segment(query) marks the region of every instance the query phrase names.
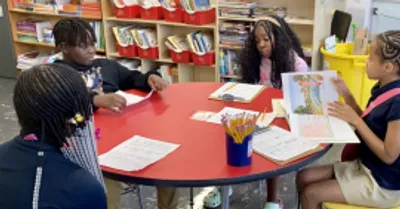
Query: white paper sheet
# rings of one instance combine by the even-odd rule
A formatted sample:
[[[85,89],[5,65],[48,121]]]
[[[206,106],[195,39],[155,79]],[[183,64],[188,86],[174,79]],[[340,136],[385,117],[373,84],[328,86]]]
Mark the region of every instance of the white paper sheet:
[[[286,103],[286,109],[289,116],[289,123],[291,128],[292,134],[296,137],[307,140],[320,142],[321,143],[358,143],[360,142],[349,124],[341,120],[328,115],[328,104],[335,101],[338,101],[339,97],[332,80],[337,78],[336,71],[322,71],[320,72],[296,73],[286,73],[282,74],[282,79],[284,95],[284,99]]]
[[[231,115],[235,115],[244,113],[249,114],[258,115],[261,113],[260,112],[249,110],[234,108],[229,107],[225,107],[219,112],[207,120],[207,122],[219,124],[222,124],[221,121],[223,115],[227,114]],[[264,118],[260,117],[257,122],[256,125],[260,128],[264,128],[269,126],[271,122],[275,119],[276,115],[275,113],[266,113],[265,117]]]
[[[290,132],[272,125],[269,130],[265,132],[258,133],[253,136],[253,145],[255,152],[263,156],[266,156],[274,160],[279,161],[286,161],[294,158],[304,153],[312,150],[318,148],[319,144],[314,142],[302,140],[291,135]]]
[[[286,118],[287,116],[285,101],[282,99],[272,99],[272,104],[273,112],[275,113],[277,118]]]
[[[127,106],[132,106],[130,105],[136,104],[142,101],[147,99],[153,94],[153,90],[152,90],[144,97],[132,94],[127,93],[122,91],[117,91],[116,94],[120,95],[125,98],[127,102]]]
[[[248,101],[252,100],[264,86],[262,85],[258,85],[246,84],[238,83],[228,82],[218,89],[218,90],[211,94],[211,97],[218,97],[216,98],[223,96],[224,94],[228,94],[238,98],[242,98],[243,100]]]
[[[108,152],[99,156],[99,160],[101,165],[125,171],[137,171],[143,169],[148,166],[160,160],[178,148],[181,145],[160,141],[151,139],[140,136],[135,136],[122,143]]]
[[[201,121],[206,121],[210,119],[210,118],[216,114],[215,112],[207,111],[198,111],[194,113],[191,117],[191,119]]]

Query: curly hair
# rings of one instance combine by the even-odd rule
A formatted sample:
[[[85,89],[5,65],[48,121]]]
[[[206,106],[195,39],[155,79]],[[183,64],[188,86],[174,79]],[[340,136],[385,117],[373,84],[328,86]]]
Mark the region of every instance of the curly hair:
[[[390,30],[392,31],[387,31],[378,35],[377,39],[379,42],[380,49],[378,52],[381,57],[382,61],[389,61],[396,65],[400,69],[400,30]],[[398,71],[398,75],[400,75],[400,71],[399,69]]]
[[[254,28],[249,34],[247,39],[245,43],[245,47],[242,51],[239,59],[239,63],[241,67],[242,82],[247,83],[254,83],[259,82],[260,78],[260,68],[262,56],[257,48],[256,36],[255,35],[256,28],[260,27],[264,28],[270,39],[275,41],[271,43],[271,56],[270,58],[272,63],[271,70],[271,82],[274,88],[281,88],[282,84],[281,73],[292,72],[294,71],[295,56],[292,44],[289,37],[285,31],[279,25],[275,24],[270,21],[266,20],[260,20],[255,23]]]
[[[273,18],[281,25],[281,26],[285,32],[286,32],[290,39],[293,49],[297,54],[297,55],[303,59],[305,59],[305,57],[302,46],[301,45],[300,40],[296,34],[289,25],[284,19],[274,15],[269,16]]]

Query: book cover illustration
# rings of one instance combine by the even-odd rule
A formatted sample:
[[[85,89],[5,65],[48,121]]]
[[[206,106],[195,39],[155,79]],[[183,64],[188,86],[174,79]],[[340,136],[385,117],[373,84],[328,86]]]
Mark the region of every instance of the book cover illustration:
[[[284,95],[284,99],[287,105],[287,112],[289,116],[289,123],[293,134],[298,137],[326,143],[358,143],[359,141],[349,124],[337,118],[328,115],[328,109],[329,103],[338,101],[339,96],[332,81],[338,76],[335,71],[322,71],[318,72],[296,73],[286,73],[282,74],[282,79]]]
[[[324,81],[324,76],[320,74],[300,74],[298,75],[289,75],[290,94],[291,100],[290,104],[293,110],[293,113],[298,114],[298,119],[300,120],[297,124],[299,125],[300,135],[304,137],[333,137],[332,131],[330,127],[328,116],[324,112],[324,98],[322,97],[324,86],[323,87],[324,82],[330,82],[325,80]]]

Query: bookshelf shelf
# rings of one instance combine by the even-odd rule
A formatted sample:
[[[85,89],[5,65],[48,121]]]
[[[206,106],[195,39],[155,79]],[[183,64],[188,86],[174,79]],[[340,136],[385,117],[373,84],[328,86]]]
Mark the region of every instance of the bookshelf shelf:
[[[221,49],[225,49],[236,50],[240,50],[244,48],[245,47],[238,46],[234,46],[224,45],[220,44],[219,47]]]
[[[244,47],[219,44],[220,34],[218,29],[220,24],[227,21],[243,22],[251,24],[255,22],[256,18],[219,16],[219,9],[218,0],[211,0],[210,3],[215,9],[217,18],[214,23],[203,25],[193,25],[184,23],[168,22],[164,20],[151,20],[140,18],[133,18],[125,19],[115,17],[113,1],[107,0],[98,0],[101,7],[101,16],[82,16],[63,14],[29,11],[12,7],[14,0],[6,0],[7,5],[9,6],[8,11],[10,26],[14,42],[14,46],[16,55],[34,51],[55,51],[54,45],[50,44],[26,41],[18,39],[18,35],[23,35],[17,31],[16,23],[22,20],[30,18],[39,19],[51,22],[52,25],[61,18],[70,17],[79,17],[88,21],[100,21],[102,26],[102,34],[104,38],[105,49],[98,49],[97,52],[105,54],[107,58],[116,59],[125,59],[138,60],[145,71],[157,69],[161,65],[165,64],[177,66],[178,78],[179,82],[210,81],[220,82],[221,78],[226,79],[240,79],[240,76],[234,75],[220,75],[220,69],[219,65],[220,57],[220,50],[240,52]],[[318,0],[267,0],[253,0],[259,4],[267,4],[273,6],[283,6],[287,8],[288,18],[286,20],[299,37],[303,46],[306,46],[308,54],[312,56],[312,69],[318,69],[321,64],[319,57],[319,46],[322,40],[328,35],[329,31],[330,14],[325,13],[333,8],[339,8],[331,2],[325,5],[320,4]],[[215,64],[210,66],[200,66],[189,63],[185,64],[172,61],[170,52],[164,43],[168,36],[177,35],[182,36],[199,30],[205,31],[213,34],[214,38],[213,42],[215,51]],[[119,25],[136,25],[150,27],[156,31],[158,47],[158,58],[153,60],[143,59],[139,57],[126,57],[119,55],[116,44],[116,41],[111,28]],[[78,0],[71,0],[72,3]]]
[[[114,16],[112,17],[105,17],[104,19],[107,21],[111,21],[129,23],[141,23],[148,24],[172,26],[181,27],[196,28],[209,29],[213,29],[217,26],[215,24],[199,25],[192,25],[183,23],[179,23],[169,22],[161,20],[150,20],[135,18],[123,19],[125,18],[118,18]]]
[[[14,43],[30,45],[44,47],[51,48],[55,48],[55,45],[51,44],[36,42],[26,41],[20,40],[16,39],[18,40],[14,40]],[[96,52],[99,53],[105,53],[105,50],[103,49],[96,49]]]
[[[307,25],[311,26],[314,25],[314,21],[310,19],[292,18],[287,18],[285,19],[289,24],[296,25]],[[220,15],[219,20],[232,21],[250,22],[254,22],[258,19],[256,18],[252,18],[234,17],[227,17],[221,16]]]
[[[39,12],[29,11],[21,9],[20,9],[13,8],[9,9],[10,13],[23,14],[27,15],[44,16],[61,18],[68,17],[79,17],[88,20],[99,20],[99,22],[102,18],[101,17],[87,16],[82,16],[63,14],[49,13],[43,12]]]

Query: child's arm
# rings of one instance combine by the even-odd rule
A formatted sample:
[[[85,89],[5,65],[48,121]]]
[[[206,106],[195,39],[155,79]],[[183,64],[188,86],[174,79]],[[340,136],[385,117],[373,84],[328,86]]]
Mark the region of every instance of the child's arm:
[[[346,104],[348,104],[360,117],[362,113],[362,112],[361,108],[359,106],[356,101],[354,97],[347,86],[342,78],[338,77],[338,78],[333,80],[333,82],[340,96],[342,96],[344,99]]]
[[[119,88],[122,90],[134,89],[145,90],[147,91],[152,89],[151,88],[148,81],[150,76],[151,75],[156,75],[161,77],[161,75],[156,71],[150,71],[144,74],[140,72],[135,70],[133,71],[123,66],[118,63],[114,63],[118,66],[116,66],[116,70],[118,71],[120,83],[119,81]]]
[[[356,126],[356,128],[363,139],[368,146],[375,154],[380,159],[387,164],[391,164],[395,162],[398,158],[400,154],[400,119],[398,120],[389,122],[388,125],[386,136],[385,140],[383,141],[376,136],[362,119]]]
[[[400,111],[398,111],[398,107],[400,107],[400,99],[396,99],[393,103],[391,107],[388,112],[386,119],[388,124],[386,136],[384,141],[377,136],[375,134],[368,126],[360,116],[348,105],[342,103],[336,102],[331,104],[330,110],[330,115],[337,117],[353,125],[356,129],[360,135],[363,140],[368,146],[375,154],[378,158],[387,164],[391,164],[399,157],[400,153]]]

